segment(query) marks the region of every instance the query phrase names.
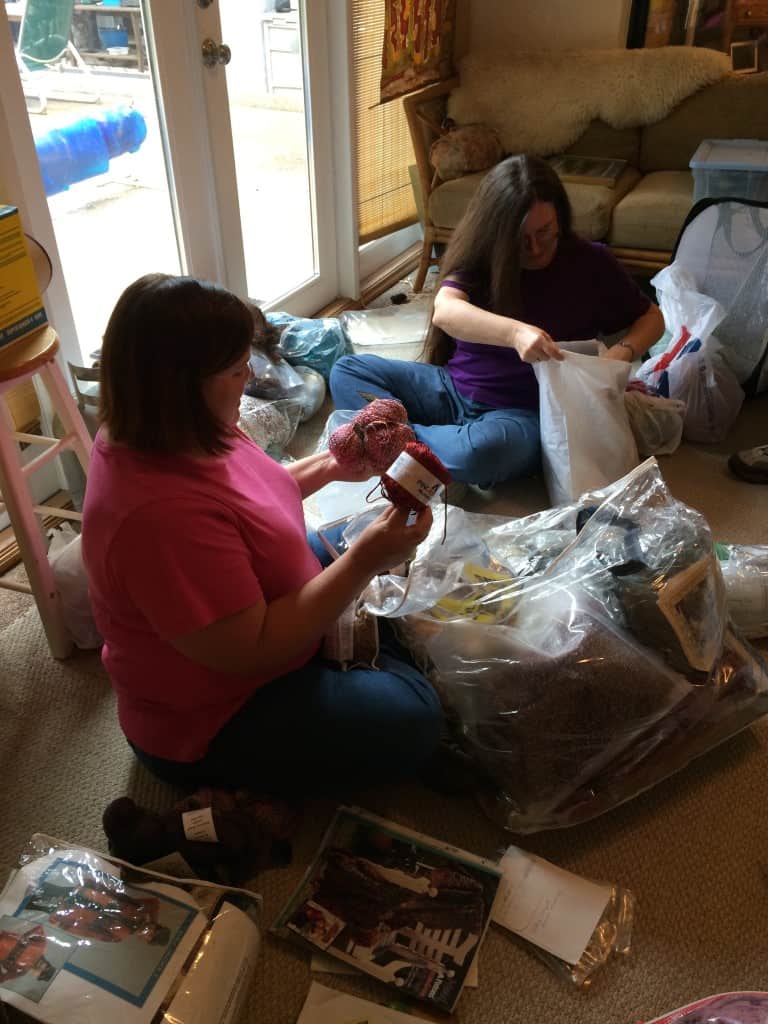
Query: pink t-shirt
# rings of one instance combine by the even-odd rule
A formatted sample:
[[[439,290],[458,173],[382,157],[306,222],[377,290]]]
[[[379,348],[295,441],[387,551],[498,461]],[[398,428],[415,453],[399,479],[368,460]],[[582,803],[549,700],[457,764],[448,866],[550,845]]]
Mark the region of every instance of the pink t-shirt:
[[[101,657],[117,693],[120,724],[126,736],[145,753],[177,761],[195,761],[205,755],[209,741],[269,676],[221,673],[198,665],[179,653],[169,641],[251,606],[298,589],[322,570],[308,543],[299,488],[289,473],[239,432],[229,455],[207,459],[143,454],[109,443],[98,433],[90,465],[84,509],[83,550],[95,620],[105,641]],[[315,644],[286,665],[285,672],[305,664],[318,649]]]

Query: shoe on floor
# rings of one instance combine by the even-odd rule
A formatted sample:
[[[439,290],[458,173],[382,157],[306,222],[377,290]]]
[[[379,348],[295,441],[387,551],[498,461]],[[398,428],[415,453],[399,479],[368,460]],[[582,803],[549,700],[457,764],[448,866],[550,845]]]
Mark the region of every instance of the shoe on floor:
[[[728,458],[728,466],[735,475],[751,483],[768,484],[768,445],[762,445],[735,453]]]

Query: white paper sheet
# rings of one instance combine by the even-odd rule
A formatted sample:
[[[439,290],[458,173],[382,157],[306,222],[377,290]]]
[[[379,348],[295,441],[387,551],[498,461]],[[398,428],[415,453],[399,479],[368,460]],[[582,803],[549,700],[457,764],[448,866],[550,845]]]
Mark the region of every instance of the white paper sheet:
[[[500,863],[503,875],[492,913],[492,920],[573,965],[579,961],[606,907],[610,894],[609,887],[583,879],[515,846],[509,846]]]
[[[323,986],[313,981],[303,1007],[295,1024],[338,1024],[342,1022],[366,1024],[410,1024],[424,1019],[414,1015],[408,1014],[353,996]]]

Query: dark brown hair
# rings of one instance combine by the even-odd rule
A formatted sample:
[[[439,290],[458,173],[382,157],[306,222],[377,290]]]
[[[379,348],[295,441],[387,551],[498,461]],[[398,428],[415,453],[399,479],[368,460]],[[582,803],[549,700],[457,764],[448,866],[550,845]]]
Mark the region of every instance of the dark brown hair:
[[[108,429],[111,440],[143,452],[174,454],[198,450],[219,455],[230,448],[231,428],[219,421],[211,412],[203,396],[202,385],[204,379],[226,369],[245,356],[254,342],[260,345],[260,332],[266,325],[262,312],[218,285],[190,277],[152,274],[140,278],[123,291],[112,313],[104,335],[100,367],[100,418]]]
[[[526,155],[514,155],[497,164],[483,179],[456,228],[441,260],[439,283],[459,270],[483,305],[493,313],[515,317],[521,314],[520,277],[520,257],[523,238],[523,223],[534,202],[550,202],[555,208],[560,236],[565,239],[572,235],[570,202],[558,175],[544,159]],[[428,362],[442,365],[449,359],[454,347],[449,336],[432,324],[421,358]]]

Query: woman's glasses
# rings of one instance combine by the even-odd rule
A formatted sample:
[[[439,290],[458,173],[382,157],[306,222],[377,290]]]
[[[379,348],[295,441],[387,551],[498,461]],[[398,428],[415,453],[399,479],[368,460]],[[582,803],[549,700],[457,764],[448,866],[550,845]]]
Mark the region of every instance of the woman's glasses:
[[[558,224],[554,223],[530,234],[524,233],[522,239],[522,247],[524,251],[530,253],[548,250],[557,243],[560,237],[560,232]]]

